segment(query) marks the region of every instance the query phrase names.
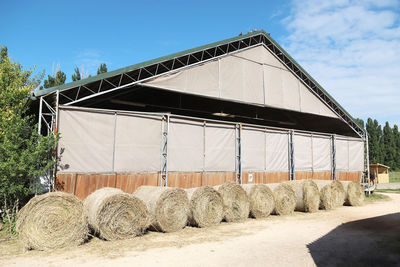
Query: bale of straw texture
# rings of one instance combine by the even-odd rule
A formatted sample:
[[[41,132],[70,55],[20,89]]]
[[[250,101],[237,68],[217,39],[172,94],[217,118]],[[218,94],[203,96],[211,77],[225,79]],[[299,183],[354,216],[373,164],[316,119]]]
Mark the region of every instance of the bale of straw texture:
[[[346,194],[345,205],[350,206],[359,206],[363,204],[365,197],[364,191],[362,187],[359,182],[353,181],[342,181],[342,183],[346,192]]]
[[[313,180],[316,184],[317,185],[320,192],[320,207],[321,209],[330,210],[334,209],[336,207],[335,200],[338,197],[334,195],[338,193],[334,191],[333,192],[332,181],[330,180]]]
[[[84,210],[82,202],[74,195],[61,192],[51,192],[32,198],[19,212],[17,216],[16,229],[19,235],[19,238],[26,249],[50,250],[51,249],[77,246],[83,243],[87,238],[89,231],[87,219]]]
[[[333,180],[331,186],[332,184],[332,188],[334,200],[334,206],[337,207],[343,206],[345,202],[346,196],[346,192],[343,185],[341,181],[335,180]]]
[[[319,208],[320,202],[320,193],[318,187],[314,181],[310,180],[296,180],[292,181],[285,182],[290,186],[291,186],[294,191],[296,195],[296,204],[295,211],[312,212],[317,212]]]
[[[281,215],[289,215],[293,213],[295,209],[296,205],[296,195],[292,187],[285,183],[272,183],[266,185],[272,190],[274,194],[275,204],[275,208],[273,212],[274,214]]]
[[[223,201],[225,210],[224,217],[225,222],[239,222],[244,220],[249,217],[250,209],[250,202],[245,190],[239,185],[232,182],[227,182],[214,188],[221,194]]]
[[[185,227],[187,224],[189,212],[189,202],[187,194],[185,190],[178,188],[154,186],[141,186],[134,192],[134,196],[142,200],[146,205],[148,209],[153,216],[153,221],[151,225],[152,230],[164,232],[172,232],[177,231]]]
[[[273,193],[269,187],[264,184],[243,184],[242,186],[246,192],[249,198],[250,202],[250,216],[254,218],[261,218],[269,216],[275,207],[275,202]]]
[[[206,227],[219,224],[222,220],[224,215],[224,206],[222,198],[219,192],[213,188],[209,186],[204,186],[202,187],[186,189],[190,203],[190,210],[188,220],[191,225],[201,227]]]
[[[152,217],[143,201],[130,194],[125,193],[119,189],[106,187],[95,191],[86,198],[84,202],[84,208],[88,218],[89,227],[104,240],[119,240],[132,238],[139,235],[142,235],[150,225],[152,221]]]

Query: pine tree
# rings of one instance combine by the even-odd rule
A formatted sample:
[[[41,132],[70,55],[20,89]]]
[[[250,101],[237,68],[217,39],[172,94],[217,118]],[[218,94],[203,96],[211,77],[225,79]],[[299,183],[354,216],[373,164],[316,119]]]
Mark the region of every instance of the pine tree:
[[[65,83],[66,77],[65,73],[60,70],[59,69],[56,73],[56,74],[54,77],[50,75],[49,74],[47,80],[44,80],[44,88],[49,88],[60,85]]]
[[[395,159],[396,155],[395,142],[393,131],[388,122],[386,122],[384,127],[383,130],[383,134],[381,144],[382,149],[383,147],[383,152],[384,164],[392,168],[393,169],[395,169]]]
[[[395,169],[398,170],[400,169],[400,133],[397,125],[394,125],[393,130],[394,139],[395,147]]]
[[[97,71],[97,75],[104,73],[106,73],[108,71],[107,68],[106,64],[105,63],[101,63],[100,66]]]
[[[74,67],[76,68],[74,70],[75,72],[71,77],[73,81],[81,80],[81,75],[80,71],[78,67]]]
[[[380,162],[379,142],[378,130],[375,125],[373,120],[369,117],[366,124],[366,128],[368,135],[369,155],[370,162],[372,163],[376,163]]]

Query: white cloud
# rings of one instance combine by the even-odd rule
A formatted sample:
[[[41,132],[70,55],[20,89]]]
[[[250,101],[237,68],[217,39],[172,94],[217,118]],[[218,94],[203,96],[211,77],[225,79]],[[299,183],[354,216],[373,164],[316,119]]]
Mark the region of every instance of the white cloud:
[[[290,33],[283,41],[283,46],[339,103],[355,117],[360,117],[364,119],[368,117],[377,118],[382,125],[387,119],[391,125],[400,123],[400,27],[399,2],[390,0],[369,1],[336,0],[334,1],[305,0],[292,2],[290,14],[282,22]]]

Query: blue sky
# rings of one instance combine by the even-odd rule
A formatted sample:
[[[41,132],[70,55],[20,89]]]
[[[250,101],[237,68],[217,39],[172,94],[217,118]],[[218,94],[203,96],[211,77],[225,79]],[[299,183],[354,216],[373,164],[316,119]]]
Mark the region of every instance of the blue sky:
[[[212,42],[235,36],[241,32],[245,33],[253,29],[265,29],[275,39],[321,84],[355,117],[363,118],[372,117],[383,123],[387,120],[392,124],[400,124],[400,0],[361,1],[341,0],[322,1],[317,0],[287,1],[172,1],[16,1],[2,0],[0,7],[0,44],[8,47],[11,57],[27,68],[36,64],[38,71],[45,69],[48,75],[58,66],[67,74],[67,81],[71,80],[74,67],[83,68],[84,72],[94,75],[100,63],[105,62],[111,70]]]

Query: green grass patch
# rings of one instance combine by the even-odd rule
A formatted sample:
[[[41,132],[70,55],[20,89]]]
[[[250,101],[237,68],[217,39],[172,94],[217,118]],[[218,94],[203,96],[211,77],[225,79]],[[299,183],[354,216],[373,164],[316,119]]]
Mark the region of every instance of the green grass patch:
[[[365,200],[366,203],[372,203],[378,201],[388,201],[392,199],[389,196],[377,193],[374,192],[374,193],[370,195],[366,195]]]
[[[396,193],[400,194],[400,189],[376,189],[375,192],[388,193]]]
[[[400,171],[395,171],[397,172],[389,172],[389,182],[391,183],[396,182],[400,182]]]

